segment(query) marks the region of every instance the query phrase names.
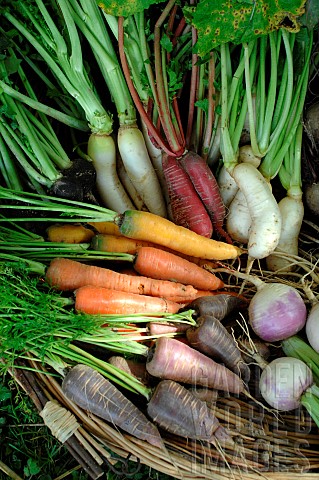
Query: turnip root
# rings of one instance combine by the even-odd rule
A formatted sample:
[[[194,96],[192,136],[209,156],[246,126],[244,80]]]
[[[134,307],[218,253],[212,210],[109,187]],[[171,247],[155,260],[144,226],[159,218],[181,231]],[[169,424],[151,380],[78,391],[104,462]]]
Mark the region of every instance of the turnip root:
[[[293,410],[299,407],[302,403],[302,397],[307,392],[311,393],[312,389],[318,396],[318,387],[314,386],[312,371],[303,361],[293,357],[280,357],[269,363],[263,371],[260,378],[260,392],[267,403],[278,410],[287,411]]]
[[[308,341],[312,348],[317,352],[319,352],[319,304],[317,301],[312,307],[308,315],[306,322],[306,333]]]

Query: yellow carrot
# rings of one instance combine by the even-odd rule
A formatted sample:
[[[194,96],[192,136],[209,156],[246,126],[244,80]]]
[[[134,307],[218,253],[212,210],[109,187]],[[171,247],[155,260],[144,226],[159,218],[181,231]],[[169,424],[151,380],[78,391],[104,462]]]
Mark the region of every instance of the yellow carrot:
[[[242,253],[241,249],[233,245],[204,237],[184,227],[179,226],[168,220],[148,212],[132,210],[129,210],[118,216],[116,220],[122,234],[130,238],[148,241],[164,246],[181,253],[196,257],[215,260],[224,260],[237,258]]]

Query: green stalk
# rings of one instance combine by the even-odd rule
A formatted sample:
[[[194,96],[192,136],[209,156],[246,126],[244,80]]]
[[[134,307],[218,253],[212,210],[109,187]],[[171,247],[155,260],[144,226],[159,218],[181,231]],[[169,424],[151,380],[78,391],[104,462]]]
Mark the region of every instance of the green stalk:
[[[229,120],[228,113],[228,84],[227,65],[228,61],[227,59],[229,51],[226,44],[221,44],[220,48],[221,60],[220,58],[221,68],[221,152],[223,157],[223,161],[226,168],[232,170],[237,163],[237,156],[234,151],[230,137],[228,125]]]
[[[168,14],[175,4],[176,0],[169,0],[157,21],[154,28],[154,54],[155,76],[158,99],[157,109],[158,109],[161,124],[167,140],[172,151],[177,157],[184,153],[184,147],[180,139],[180,133],[178,127],[174,126],[170,112],[170,107],[167,95],[167,90],[165,85],[166,77],[164,74],[165,63],[163,66],[163,55],[164,53],[161,47],[161,28]]]
[[[72,5],[72,15],[75,22],[90,44],[91,47],[105,81],[111,94],[112,99],[116,106],[120,125],[132,125],[136,124],[136,112],[116,54],[105,25],[101,11],[95,2],[79,2],[76,0],[69,0],[69,6]],[[61,0],[67,6],[68,0]]]
[[[145,33],[146,29],[144,12],[136,13],[135,17],[139,35],[140,46],[142,59],[147,76],[148,80],[148,85],[151,91],[151,95],[154,100],[156,106],[159,102],[152,68],[149,53],[149,48]]]
[[[290,356],[301,360],[308,365],[312,372],[315,383],[319,385],[319,354],[307,343],[300,337],[296,335],[282,341],[281,345],[286,356]]]
[[[30,146],[25,152],[26,154],[30,147],[33,155],[29,155],[29,157],[33,162],[35,166],[42,174],[48,178],[48,180],[53,182],[59,178],[61,174],[56,168],[44,149],[40,142],[36,131],[32,126],[26,115],[24,108],[13,100],[10,96],[5,96],[5,99],[8,105],[15,113],[15,120],[18,122],[19,128],[12,133],[19,132],[19,137],[25,138]],[[72,165],[69,160],[67,166]],[[21,140],[20,146],[24,145]]]
[[[305,392],[301,397],[300,401],[302,405],[306,408],[312,419],[313,419],[319,429],[319,399],[314,395],[310,392]]]
[[[45,125],[31,112],[27,109],[25,109],[25,113],[28,120],[36,128],[37,132],[39,138],[43,144],[43,148],[47,149],[48,154],[49,156],[59,168],[63,170],[68,168],[73,164],[61,144],[53,129],[47,129]],[[42,117],[46,118],[45,116]]]
[[[45,49],[23,24],[14,17],[8,11],[3,14],[34,47],[46,62],[51,70],[58,80],[64,87],[78,102],[85,112],[90,128],[93,133],[110,134],[112,130],[112,119],[102,106],[86,73],[83,68],[82,53],[80,41],[77,32],[75,24],[70,11],[63,1],[58,2],[62,12],[70,43],[71,53],[69,56],[67,45],[47,10],[42,0],[36,0],[37,6],[49,28],[52,36],[51,40],[32,14],[29,7],[25,3],[20,2],[21,7],[26,15],[37,29],[47,45]],[[57,56],[57,61],[53,56],[49,50],[51,47]]]
[[[72,128],[85,132],[89,130],[87,123],[77,118],[73,117],[53,108],[46,105],[40,102],[34,100],[26,95],[24,95],[8,85],[2,80],[0,80],[0,87],[2,91],[11,97],[27,105],[33,109],[43,113],[48,116],[55,119],[64,124]]]
[[[273,145],[275,145],[283,129],[285,124],[288,117],[291,106],[293,94],[294,78],[294,72],[292,52],[292,47],[289,41],[289,34],[284,28],[282,32],[282,36],[284,43],[285,47],[287,70],[287,81],[284,87],[284,101],[283,106],[280,113],[280,117],[278,123],[275,128],[271,134],[270,141],[268,148],[268,152],[272,149]],[[269,117],[269,123],[271,120]]]
[[[265,91],[264,80],[262,80],[262,91],[259,92],[259,101],[263,103],[259,106],[258,111],[260,121],[258,131],[259,132],[258,136],[259,140],[258,142],[261,155],[265,154],[268,148],[270,139],[271,129],[271,122],[273,117],[276,99],[277,83],[277,64],[275,36],[275,33],[270,33],[269,38],[271,61],[268,93],[267,97]],[[263,41],[262,44],[262,57],[265,57],[265,46]],[[266,106],[263,104],[265,97],[267,99]],[[262,71],[263,78],[265,75],[265,71]]]
[[[302,197],[302,188],[301,167],[302,163],[301,159],[302,149],[303,125],[300,118],[295,137],[291,143],[287,152],[284,158],[281,166],[279,172],[279,178],[282,185],[290,195],[295,196]]]
[[[95,222],[101,222],[108,221],[115,222],[118,217],[118,213],[103,207],[97,205],[54,197],[47,195],[41,195],[30,192],[19,192],[5,188],[0,187],[0,199],[5,200],[5,204],[0,204],[0,208],[17,210],[20,208],[24,210],[32,210],[45,211],[60,215],[56,217],[47,218],[44,220],[56,222],[58,221],[69,222]],[[12,222],[19,221],[43,221],[43,218],[35,217],[28,218],[22,217],[16,218],[2,218],[2,221],[8,221]],[[11,201],[22,202],[21,207],[7,203]]]
[[[6,185],[10,188],[18,191],[23,190],[22,184],[17,170],[12,158],[4,141],[0,133],[0,170],[3,177]]]
[[[249,55],[249,51],[248,44],[244,44],[245,71],[245,77],[247,100],[247,104],[249,119],[250,140],[251,144],[252,150],[255,156],[260,157],[261,155],[257,141],[255,121],[255,114],[252,97],[252,80],[254,76],[257,58],[257,40],[255,40],[255,44],[253,49],[251,55]]]
[[[263,122],[265,114],[266,104],[266,63],[267,41],[267,36],[265,35],[258,40],[257,38],[257,42],[259,42],[259,64],[257,85],[256,92],[256,121],[257,127],[256,127],[258,142],[260,146],[260,138],[262,134]]]
[[[36,158],[22,143],[17,135],[11,127],[7,124],[4,124],[0,119],[0,134],[10,150],[14,156],[18,161],[26,173],[30,178],[33,178],[42,185],[49,187],[53,184],[53,180],[46,177],[40,174],[29,162],[26,156],[27,154],[33,163],[37,163]],[[55,180],[60,176],[56,175]]]

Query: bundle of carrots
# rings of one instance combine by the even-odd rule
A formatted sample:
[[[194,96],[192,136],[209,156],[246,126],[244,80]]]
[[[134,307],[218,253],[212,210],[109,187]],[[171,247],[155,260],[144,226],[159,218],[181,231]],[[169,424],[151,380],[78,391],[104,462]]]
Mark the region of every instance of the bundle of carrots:
[[[136,254],[131,256],[134,270],[131,274],[118,272],[101,266],[89,265],[70,259],[58,257],[52,260],[46,272],[46,280],[54,288],[63,291],[75,291],[77,310],[92,314],[105,314],[114,313],[118,314],[139,313],[175,313],[181,308],[200,296],[213,294],[224,287],[223,281],[214,274],[195,264],[170,252],[153,247],[142,246],[137,250]]]

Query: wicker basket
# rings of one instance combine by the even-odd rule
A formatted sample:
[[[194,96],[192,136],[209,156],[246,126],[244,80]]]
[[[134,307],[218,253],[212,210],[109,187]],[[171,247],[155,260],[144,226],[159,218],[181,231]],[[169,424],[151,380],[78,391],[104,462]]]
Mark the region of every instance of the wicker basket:
[[[15,368],[11,373],[33,401],[51,432],[61,441],[92,479],[97,479],[110,469],[124,476],[128,468],[128,459],[136,462],[136,471],[143,464],[178,479],[226,480],[230,478],[246,480],[255,479],[298,480],[314,480],[319,478],[319,439],[318,430],[307,413],[302,409],[277,417],[271,413],[266,412],[253,401],[248,402],[240,397],[225,396],[217,398],[215,412],[221,424],[225,426],[234,438],[234,444],[227,443],[216,446],[206,442],[198,442],[161,432],[165,443],[165,449],[160,449],[121,432],[115,427],[79,408],[65,397],[57,380],[41,366],[41,371],[35,372]],[[76,426],[68,437],[61,439],[61,433],[57,433],[53,422],[44,413],[51,406],[59,410],[57,419],[71,417]],[[39,370],[39,365],[30,361],[30,366]]]

